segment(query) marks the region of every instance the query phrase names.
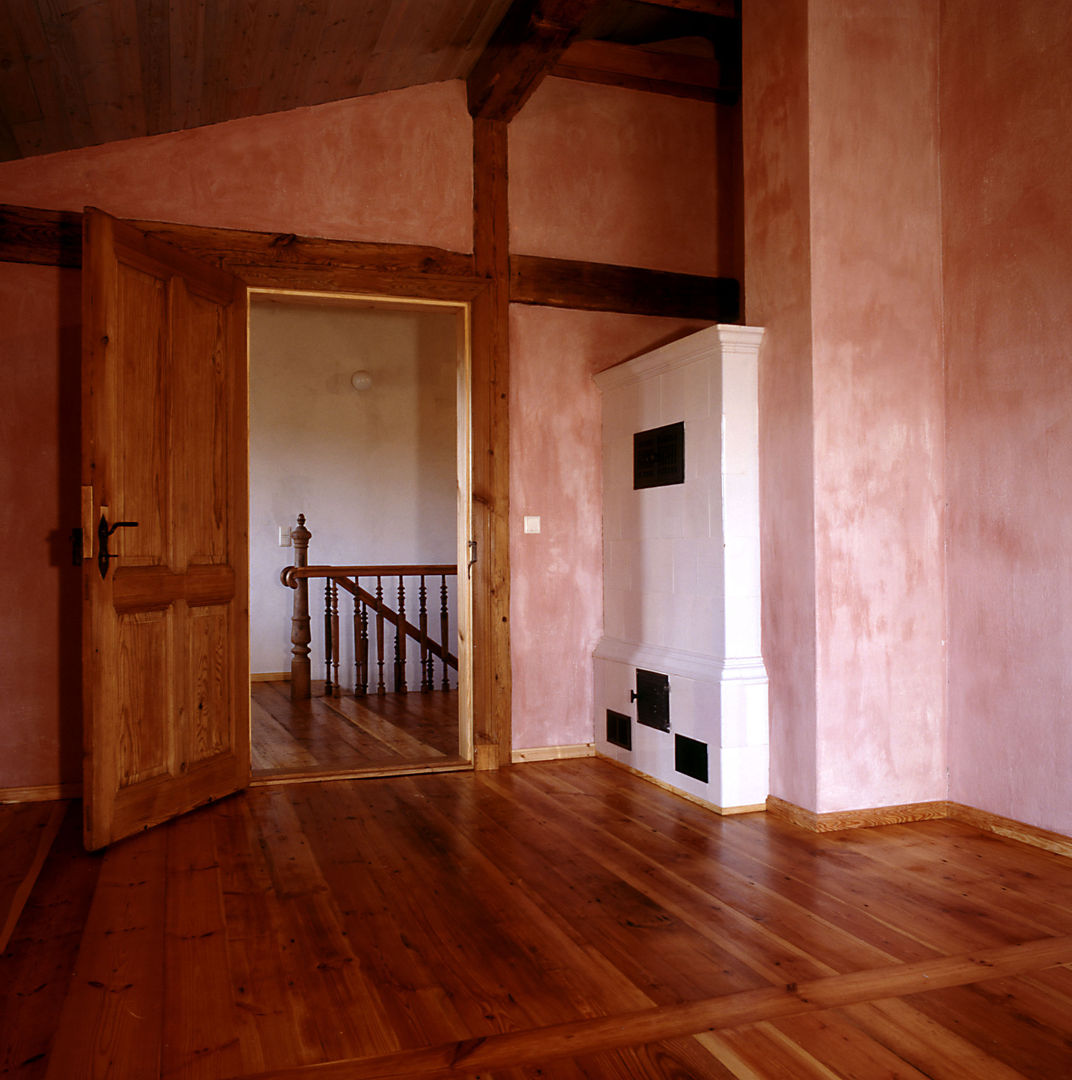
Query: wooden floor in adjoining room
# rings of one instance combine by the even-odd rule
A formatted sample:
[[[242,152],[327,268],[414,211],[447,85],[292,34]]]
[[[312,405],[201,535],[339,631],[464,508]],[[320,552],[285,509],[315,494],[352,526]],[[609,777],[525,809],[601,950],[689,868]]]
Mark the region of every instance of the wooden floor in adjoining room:
[[[596,758],[517,765],[499,770],[259,787],[116,845],[100,857],[81,854],[74,812],[64,821],[0,964],[0,1075],[15,1077],[272,1077],[281,1080],[466,1077],[471,1080],[689,1078],[756,1080],[963,1080],[1072,1077],[1072,861],[947,820],[814,835],[760,814],[720,817]]]
[[[459,756],[459,696],[457,690],[401,693],[370,694],[359,697],[348,691],[325,698],[322,681],[314,681],[310,699],[291,701],[289,681],[258,681],[251,684],[251,737],[253,773],[257,778],[338,773],[406,771],[461,763]]]

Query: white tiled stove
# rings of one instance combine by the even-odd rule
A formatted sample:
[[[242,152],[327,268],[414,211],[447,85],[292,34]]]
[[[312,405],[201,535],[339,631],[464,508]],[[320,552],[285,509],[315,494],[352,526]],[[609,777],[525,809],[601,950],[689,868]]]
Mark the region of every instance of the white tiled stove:
[[[767,678],[761,655],[758,463],[758,357],[762,328],[719,324],[604,371],[595,377],[603,398],[604,630],[595,654],[595,732],[599,752],[723,811],[762,806],[768,793],[768,727]],[[684,482],[634,491],[634,434],[684,421]],[[637,723],[637,705],[631,700],[638,668],[668,676],[670,732]],[[706,757],[706,782],[696,775],[695,755],[686,775],[675,764],[679,736],[698,744],[685,747]],[[607,709],[628,716],[630,749],[608,742]]]

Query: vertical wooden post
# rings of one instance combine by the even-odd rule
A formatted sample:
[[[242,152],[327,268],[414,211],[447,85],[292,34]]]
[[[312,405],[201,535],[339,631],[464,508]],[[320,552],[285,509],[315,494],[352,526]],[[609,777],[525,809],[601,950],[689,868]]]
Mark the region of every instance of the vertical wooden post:
[[[472,353],[473,375],[472,430],[488,433],[487,453],[472,455],[472,537],[480,554],[471,574],[473,662],[474,761],[476,769],[494,769],[512,762],[510,634],[508,424],[509,394],[509,241],[507,122],[474,117],[474,256],[478,273],[489,281],[487,289],[474,301]]]
[[[309,699],[311,693],[310,652],[311,632],[308,601],[308,579],[298,578],[294,592],[291,638],[292,644],[291,679],[291,700]],[[297,527],[291,530],[291,539],[294,551],[294,566],[301,568],[308,566],[308,549],[311,533],[305,526],[304,514],[298,514]]]

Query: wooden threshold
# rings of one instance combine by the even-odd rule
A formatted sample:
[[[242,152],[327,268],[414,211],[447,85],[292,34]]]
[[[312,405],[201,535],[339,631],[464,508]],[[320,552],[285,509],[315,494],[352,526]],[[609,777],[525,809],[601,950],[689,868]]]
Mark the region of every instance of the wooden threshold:
[[[285,784],[392,777],[471,771],[474,763],[458,758],[421,762],[408,762],[395,765],[380,765],[363,769],[313,771],[307,770],[267,770],[256,773],[249,786],[258,787]]]

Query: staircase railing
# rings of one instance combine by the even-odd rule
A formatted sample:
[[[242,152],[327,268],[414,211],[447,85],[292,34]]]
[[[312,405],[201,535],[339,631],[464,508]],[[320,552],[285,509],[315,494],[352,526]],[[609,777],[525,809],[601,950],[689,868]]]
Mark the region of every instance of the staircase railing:
[[[281,571],[281,582],[295,591],[291,624],[291,697],[297,699],[311,697],[311,618],[309,613],[308,584],[311,579],[324,581],[324,633],[325,695],[332,696],[341,692],[340,655],[342,620],[339,608],[339,590],[352,596],[352,631],[355,696],[386,693],[389,685],[394,692],[408,693],[407,668],[410,641],[418,648],[419,691],[450,690],[450,670],[458,671],[458,657],[450,651],[450,578],[457,578],[456,564],[338,565],[307,565],[309,533],[300,514],[297,528],[291,532],[297,563]],[[407,598],[414,613],[415,623],[406,612]]]

